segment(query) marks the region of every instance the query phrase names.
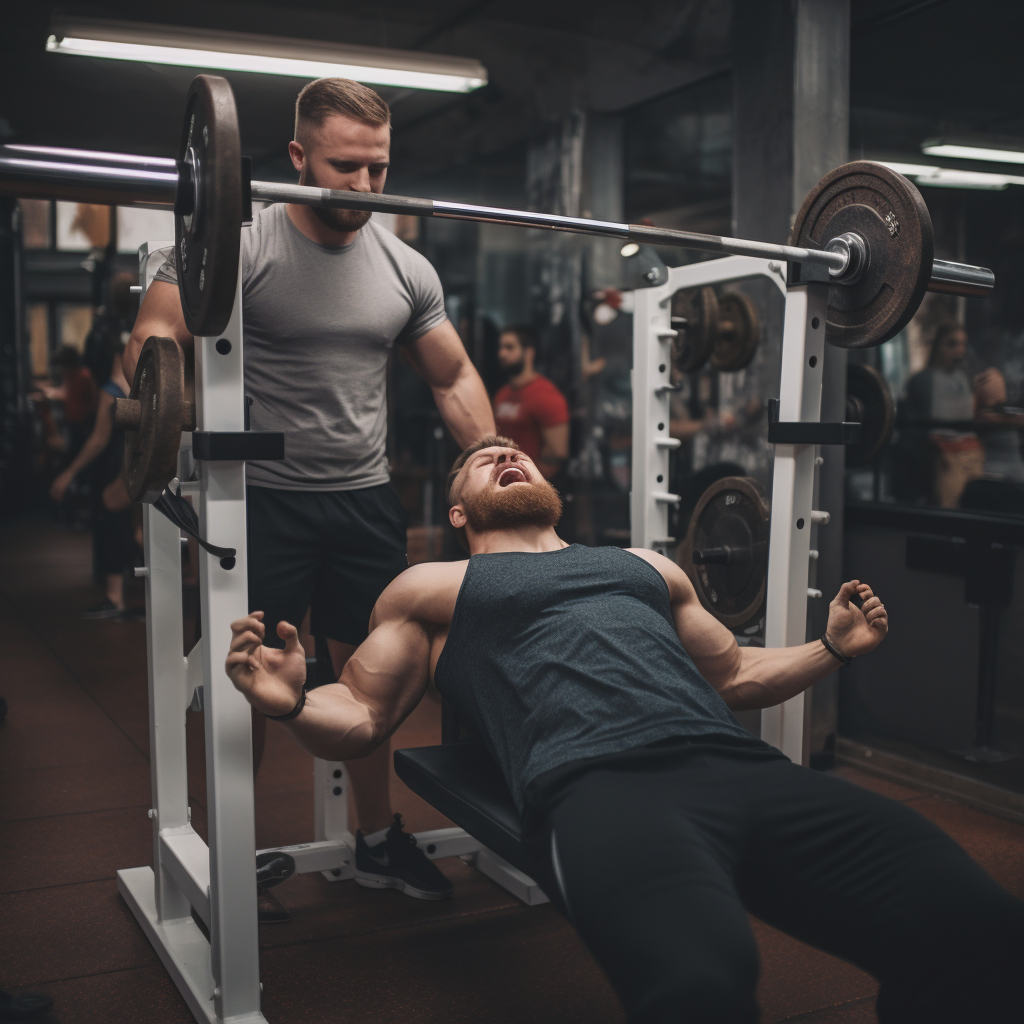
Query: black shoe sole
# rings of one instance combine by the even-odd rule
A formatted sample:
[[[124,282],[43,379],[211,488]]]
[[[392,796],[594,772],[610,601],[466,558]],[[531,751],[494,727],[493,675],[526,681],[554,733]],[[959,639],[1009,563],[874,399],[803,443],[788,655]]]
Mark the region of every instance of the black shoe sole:
[[[453,888],[446,891],[427,890],[421,889],[406,881],[394,876],[373,874],[357,870],[354,874],[354,879],[358,885],[368,888],[381,889],[395,889],[411,897],[426,900],[443,900],[451,897],[453,893]]]

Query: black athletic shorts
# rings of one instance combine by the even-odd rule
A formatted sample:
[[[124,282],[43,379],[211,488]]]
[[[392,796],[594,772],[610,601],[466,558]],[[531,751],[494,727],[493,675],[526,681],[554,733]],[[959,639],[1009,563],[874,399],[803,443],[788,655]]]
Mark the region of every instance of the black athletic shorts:
[[[363,489],[324,492],[281,490],[255,486],[247,486],[248,580],[250,610],[265,612],[267,646],[283,646],[275,630],[281,619],[299,626],[310,607],[312,634],[355,645],[366,639],[371,611],[382,590],[407,566],[406,513],[390,483]]]

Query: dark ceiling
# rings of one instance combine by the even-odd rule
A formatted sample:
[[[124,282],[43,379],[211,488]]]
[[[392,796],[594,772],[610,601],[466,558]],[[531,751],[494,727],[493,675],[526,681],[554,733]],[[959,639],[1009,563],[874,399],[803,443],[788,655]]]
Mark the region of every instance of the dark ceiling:
[[[138,3],[113,2],[60,8],[67,13],[361,44],[475,57],[489,69],[490,85],[468,96],[382,88],[394,111],[394,188],[415,191],[417,183],[481,161],[493,160],[524,141],[545,120],[575,107],[616,112],[707,78],[729,67],[730,0],[535,0],[380,0],[375,4],[343,7],[335,0],[298,0],[277,4],[186,0],[139,10]],[[1024,36],[1024,2],[1011,0],[853,0],[852,146],[866,150],[911,151],[924,135],[968,130],[1024,136],[1024,91],[1020,84],[1020,41]],[[194,70],[48,54],[43,51],[53,4],[25,2],[0,20],[0,136],[13,140],[172,156],[179,130],[181,103]],[[228,73],[239,104],[244,147],[260,177],[290,177],[284,148],[291,135],[292,106],[300,79]]]

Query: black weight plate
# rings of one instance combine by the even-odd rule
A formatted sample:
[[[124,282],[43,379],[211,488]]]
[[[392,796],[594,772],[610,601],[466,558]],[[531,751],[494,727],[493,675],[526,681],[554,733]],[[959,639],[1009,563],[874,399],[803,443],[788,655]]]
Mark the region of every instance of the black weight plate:
[[[195,78],[188,93],[184,123],[178,154],[179,170],[184,182],[191,172],[195,184],[192,190],[183,184],[185,208],[179,203],[175,212],[176,257],[180,297],[185,321],[193,335],[206,336],[222,333],[230,319],[237,281],[243,196],[239,129],[235,102],[229,83],[219,76],[201,75]]]
[[[127,492],[133,501],[154,502],[170,480],[177,476],[177,460],[184,413],[184,361],[181,349],[171,338],[150,337],[141,349],[129,398],[139,400],[141,417],[137,430],[125,430],[124,472]]]
[[[692,515],[687,535],[677,553],[679,563],[689,576],[703,606],[729,629],[738,630],[756,623],[761,617],[766,591],[769,524],[769,511],[760,486],[752,478],[728,477],[714,483],[702,495]],[[729,548],[728,563],[694,564],[694,552],[720,551]]]
[[[677,370],[682,373],[691,373],[697,371],[706,363],[718,333],[718,301],[712,288],[706,287],[697,290],[682,290],[675,293],[671,301],[671,315],[674,320],[684,317],[686,324],[672,323],[677,333],[672,343],[672,360]]]
[[[862,425],[861,440],[858,444],[846,446],[845,453],[846,466],[862,466],[874,460],[888,444],[891,439],[895,423],[895,408],[887,382],[879,371],[867,365],[850,363],[847,368],[847,389],[848,403],[847,418],[859,419]]]
[[[808,195],[796,217],[791,238],[793,245],[820,250],[843,232],[854,232],[864,239],[867,249],[866,265],[860,278],[851,284],[834,283],[829,287],[826,340],[839,347],[858,348],[878,345],[894,337],[914,316],[926,291],[932,268],[934,249],[932,223],[926,206],[917,188],[904,177],[883,165],[864,160],[843,165],[826,174]]]
[[[746,367],[753,358],[760,340],[760,324],[755,305],[749,297],[737,292],[728,292],[718,298],[719,330],[710,354],[710,362],[718,370],[724,372],[734,372]]]

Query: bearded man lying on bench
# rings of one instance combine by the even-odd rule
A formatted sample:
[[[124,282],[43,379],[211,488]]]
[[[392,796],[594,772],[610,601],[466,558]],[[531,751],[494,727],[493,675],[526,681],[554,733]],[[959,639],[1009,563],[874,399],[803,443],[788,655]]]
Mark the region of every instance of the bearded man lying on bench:
[[[837,669],[838,659],[867,654],[888,631],[886,608],[865,582],[847,581],[830,605],[826,639],[787,649],[740,648],[731,633],[703,609],[684,571],[652,550],[566,545],[554,531],[562,509],[557,493],[512,441],[491,436],[463,451],[449,476],[450,520],[469,546],[469,561],[418,564],[397,577],[375,604],[369,636],[349,660],[339,682],[304,693],[305,660],[294,625],[279,624],[284,650],[265,647],[260,611],[234,624],[227,672],[251,704],[266,715],[281,717],[302,746],[318,757],[342,761],[368,753],[390,736],[421,699],[430,680],[476,728],[495,758],[521,811],[538,878],[581,935],[637,1024],[756,1022],[757,949],[746,912],[868,971],[881,981],[877,1012],[882,1022],[997,1022],[1023,1019],[1024,905],[1004,891],[947,836],[915,811],[837,778],[800,767],[738,725],[732,710],[769,707],[794,696]]]

